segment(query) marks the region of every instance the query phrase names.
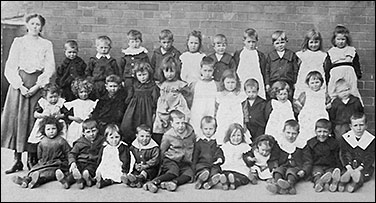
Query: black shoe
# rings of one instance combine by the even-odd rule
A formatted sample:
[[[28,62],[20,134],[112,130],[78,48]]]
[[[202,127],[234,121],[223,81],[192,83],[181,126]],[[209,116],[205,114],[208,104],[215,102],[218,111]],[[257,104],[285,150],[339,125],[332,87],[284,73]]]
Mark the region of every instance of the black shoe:
[[[9,169],[5,171],[5,174],[9,174],[19,171],[23,170],[23,163],[20,161],[16,161],[13,166]]]

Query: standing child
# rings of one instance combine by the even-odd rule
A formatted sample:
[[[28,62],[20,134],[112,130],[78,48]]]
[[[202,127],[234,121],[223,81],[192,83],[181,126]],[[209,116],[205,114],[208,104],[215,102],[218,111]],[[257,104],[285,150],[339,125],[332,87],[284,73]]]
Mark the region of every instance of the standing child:
[[[289,49],[285,48],[286,44],[288,41],[287,37],[284,31],[277,30],[272,35],[272,43],[275,49],[267,55],[266,69],[265,74],[265,78],[266,92],[271,88],[276,81],[284,81],[289,85],[291,93],[289,96],[289,100],[292,102],[293,97],[294,93],[294,85],[296,82],[299,69],[298,58],[294,52]]]
[[[240,78],[242,85],[241,89],[243,89],[243,85],[247,79],[252,78],[256,79],[259,83],[259,96],[264,99],[266,99],[265,84],[265,78],[266,58],[264,54],[258,50],[257,51],[258,34],[255,29],[249,28],[244,31],[243,36],[243,42],[244,46],[241,50],[237,50],[234,54],[234,58],[237,65],[236,70]]]
[[[161,65],[161,70],[160,68],[162,79],[161,77],[159,88],[160,86],[160,96],[157,102],[156,116],[153,125],[153,130],[154,140],[159,144],[161,143],[162,135],[167,131],[170,126],[169,121],[169,113],[173,110],[178,110],[182,112],[186,115],[185,117],[189,122],[190,114],[190,110],[188,107],[187,102],[183,95],[186,95],[188,91],[188,86],[186,82],[180,80],[180,67],[178,62],[173,56],[169,56],[164,58]]]
[[[346,80],[349,84],[351,88],[351,94],[357,97],[361,100],[361,96],[357,87],[357,82],[362,76],[362,71],[360,66],[359,57],[355,49],[352,45],[352,41],[349,30],[345,26],[341,25],[337,25],[334,30],[333,35],[331,40],[333,47],[328,50],[332,65],[327,71],[328,79],[329,77],[328,86],[328,92],[330,97],[333,98],[336,96],[335,88],[336,86],[335,84],[337,80],[342,78]]]
[[[158,186],[169,191],[175,191],[177,187],[193,180],[194,172],[192,167],[194,144],[196,136],[192,127],[186,121],[185,114],[177,109],[170,112],[170,118],[171,128],[163,135],[162,142],[160,146],[160,150],[162,163],[159,175],[151,181],[146,183],[143,187],[144,189],[154,193],[158,191]]]
[[[181,69],[181,79],[189,84],[200,79],[200,63],[205,54],[200,52],[202,45],[202,36],[200,31],[195,30],[188,34],[187,41],[187,51],[183,53],[182,54],[179,58],[182,64]]]
[[[92,112],[95,107],[97,102],[90,100],[89,96],[93,89],[93,84],[85,79],[77,79],[72,82],[72,90],[73,94],[78,98],[74,100],[69,102],[64,103],[64,105],[70,112],[68,115],[68,119],[72,121],[68,128],[67,133],[66,139],[70,146],[73,146],[73,142],[77,140],[81,136],[82,132],[82,122],[90,117]]]
[[[93,81],[94,85],[95,96],[94,96],[93,100],[101,98],[106,93],[105,82],[107,76],[114,74],[119,76],[119,69],[115,58],[111,57],[109,53],[111,49],[111,45],[112,43],[111,39],[107,36],[99,36],[96,40],[96,49],[97,53],[95,57],[90,57],[87,68],[86,67],[85,74]]]
[[[124,83],[123,85],[126,89],[131,88],[133,82],[134,76],[132,71],[136,64],[141,62],[150,63],[148,55],[147,56],[148,51],[147,49],[141,46],[142,41],[142,34],[140,31],[136,30],[130,30],[127,34],[128,42],[128,46],[130,46],[126,49],[123,49],[122,52],[124,55],[121,59],[119,65],[119,69],[120,75]]]
[[[24,188],[33,188],[51,181],[55,180],[55,171],[68,171],[68,154],[71,148],[64,138],[59,135],[63,128],[59,120],[54,117],[44,117],[40,123],[39,130],[43,137],[38,145],[37,151],[39,160],[37,164],[32,167],[26,176],[22,178],[18,176],[13,177],[13,182],[20,185]]]
[[[128,93],[128,98],[130,98],[130,101],[124,114],[122,120],[120,127],[122,133],[124,134],[125,142],[130,145],[135,138],[136,129],[139,125],[144,124],[151,126],[153,125],[153,121],[157,107],[157,102],[160,95],[160,89],[156,84],[153,78],[153,70],[148,62],[141,62],[136,64],[133,70],[133,74],[136,79],[129,88]]]
[[[342,164],[346,168],[346,172],[341,176],[340,183],[338,190],[343,192],[345,189],[349,192],[354,192],[358,189],[363,186],[363,184],[371,179],[375,169],[374,167],[375,159],[375,137],[367,131],[367,119],[364,113],[358,112],[354,112],[350,118],[350,125],[351,131],[348,132],[342,135],[342,139],[340,143],[341,148],[341,152]]]
[[[61,65],[57,67],[56,78],[56,82],[62,90],[62,97],[68,102],[76,99],[76,95],[71,91],[71,85],[74,80],[79,78],[82,79],[86,78],[85,71],[87,65],[78,55],[77,57],[78,51],[78,43],[74,40],[67,40],[64,45],[65,49],[65,58]]]
[[[231,54],[230,54],[226,52],[226,48],[228,44],[226,36],[222,34],[218,34],[214,36],[213,41],[213,48],[215,52],[208,55],[208,57],[212,58],[215,62],[214,67],[214,71],[213,76],[215,81],[219,82],[224,71],[229,69],[234,70],[235,70],[236,66],[235,60],[234,59]]]
[[[160,47],[154,50],[153,53],[151,60],[151,65],[154,70],[154,78],[157,83],[158,83],[162,80],[163,76],[163,72],[159,70],[162,68],[161,65],[163,59],[169,56],[171,56],[176,59],[179,63],[180,67],[180,63],[179,58],[181,54],[179,50],[176,49],[173,45],[174,40],[173,35],[173,34],[170,30],[166,29],[165,29],[160,32],[159,37]]]
[[[216,185],[219,181],[221,169],[220,165],[224,163],[225,159],[222,149],[218,145],[215,139],[211,137],[215,134],[217,126],[216,119],[211,116],[204,116],[201,121],[201,129],[203,137],[199,138],[195,143],[193,154],[193,165],[195,173],[195,178],[196,182],[195,185],[195,189],[199,189],[202,187],[206,189],[209,189]]]

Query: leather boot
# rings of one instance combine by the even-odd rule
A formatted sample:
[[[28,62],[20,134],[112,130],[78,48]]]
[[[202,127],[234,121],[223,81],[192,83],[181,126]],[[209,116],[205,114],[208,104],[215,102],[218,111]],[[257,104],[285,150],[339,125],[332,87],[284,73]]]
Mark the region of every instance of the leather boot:
[[[13,166],[9,169],[5,171],[5,174],[9,174],[19,171],[23,170],[23,164],[21,160],[21,153],[17,152],[14,152],[14,158],[15,160]]]

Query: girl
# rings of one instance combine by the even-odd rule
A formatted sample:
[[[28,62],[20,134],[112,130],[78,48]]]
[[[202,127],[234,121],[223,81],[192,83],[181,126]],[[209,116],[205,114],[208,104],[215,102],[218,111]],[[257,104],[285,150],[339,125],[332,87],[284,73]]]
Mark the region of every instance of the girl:
[[[81,136],[82,132],[82,123],[85,119],[89,118],[96,105],[96,102],[89,99],[89,95],[93,90],[93,84],[87,80],[77,79],[72,82],[71,88],[74,95],[78,98],[70,102],[66,102],[64,105],[70,112],[70,116],[68,113],[68,119],[72,121],[68,128],[66,139],[71,146],[73,146],[73,142],[77,140]]]
[[[169,113],[173,110],[178,110],[184,113],[186,121],[188,122],[190,117],[190,110],[188,107],[186,100],[183,95],[187,95],[188,90],[187,89],[188,87],[186,82],[180,80],[180,69],[178,61],[172,56],[168,56],[162,60],[161,68],[160,71],[161,71],[160,75],[164,77],[161,78],[160,93],[160,97],[158,98],[157,105],[155,120],[153,126],[154,139],[160,146],[162,136],[167,130],[170,126],[169,117]]]
[[[323,76],[325,76],[325,84],[324,82],[320,88],[325,89],[328,82],[326,79],[325,71],[329,68],[331,64],[329,56],[326,52],[323,51],[323,41],[322,37],[320,33],[314,29],[310,29],[305,35],[300,51],[296,52],[296,54],[299,58],[300,67],[298,73],[297,77],[297,81],[295,85],[294,99],[297,99],[301,94],[303,92],[310,88],[306,85],[306,78],[307,74],[311,71],[317,71]]]
[[[40,124],[44,118],[51,116],[55,117],[62,124],[63,128],[60,132],[60,135],[64,138],[66,137],[66,133],[67,129],[66,124],[64,120],[68,111],[64,106],[65,99],[60,97],[61,89],[57,85],[52,83],[47,83],[42,91],[43,97],[39,99],[34,109],[34,116],[36,119],[34,126],[28,139],[28,145],[29,143],[28,150],[29,155],[28,162],[28,166],[29,168],[36,164],[38,160],[37,159],[37,145],[39,141],[43,138],[43,134],[38,131]]]
[[[308,88],[303,91],[299,96],[297,102],[296,100],[297,105],[302,107],[302,108],[298,116],[298,118],[300,125],[300,136],[297,137],[296,142],[297,147],[303,149],[309,139],[315,136],[315,124],[318,119],[323,118],[329,119],[327,110],[326,109],[326,104],[330,102],[330,99],[325,89],[321,88],[325,85],[323,75],[318,71],[310,71],[306,77],[306,85]]]
[[[127,144],[121,141],[121,137],[119,133],[119,129],[117,125],[113,124],[108,124],[104,132],[104,136],[106,137],[106,141],[103,145],[99,152],[98,159],[99,166],[96,170],[96,185],[99,189],[116,183],[120,183],[122,175],[126,175],[131,171],[129,166],[133,166],[131,158],[129,148]]]
[[[27,140],[33,127],[35,120],[33,113],[33,109],[41,96],[41,88],[48,83],[55,70],[55,63],[52,42],[41,37],[42,29],[46,22],[44,17],[38,14],[31,14],[26,17],[26,24],[27,34],[22,37],[16,37],[13,42],[10,49],[8,59],[5,65],[4,75],[10,84],[7,92],[7,96],[4,105],[4,109],[1,116],[1,147],[9,148],[14,151],[14,164],[10,169],[5,171],[6,175],[23,169],[23,164],[21,160],[21,153],[26,150]]]
[[[240,50],[236,51],[234,54],[234,59],[237,65],[237,72],[240,78],[241,83],[244,84],[247,79],[252,78],[256,79],[259,83],[259,96],[264,99],[266,99],[265,87],[264,80],[265,74],[266,58],[264,54],[258,50],[257,51],[258,34],[255,29],[251,28],[247,28],[243,34],[243,41],[244,47]],[[244,89],[242,84],[241,90]]]
[[[205,54],[200,52],[202,45],[202,36],[200,31],[195,30],[188,34],[187,43],[187,47],[188,51],[182,53],[180,57],[179,58],[182,64],[181,72],[181,76],[182,80],[187,82],[189,84],[200,79],[200,63]]]
[[[217,132],[215,136],[218,144],[222,145],[224,141],[225,134],[230,124],[235,122],[239,123],[243,123],[243,115],[241,102],[246,99],[246,95],[240,91],[240,83],[238,75],[234,71],[230,70],[226,70],[223,74],[220,83],[219,91],[216,96],[216,117],[218,125]],[[250,143],[250,140],[246,139],[246,143]]]
[[[237,123],[232,123],[228,128],[225,135],[224,139],[224,143],[221,147],[223,151],[225,160],[222,166],[221,164],[222,173],[220,176],[220,181],[222,185],[222,189],[225,190],[231,189],[234,190],[239,186],[248,184],[249,180],[247,176],[249,172],[249,169],[246,164],[244,160],[245,154],[251,150],[250,145],[246,142],[246,138],[245,133],[243,126]]]
[[[282,139],[281,135],[285,120],[294,119],[294,115],[292,105],[288,99],[291,92],[290,86],[286,82],[282,81],[278,81],[274,83],[271,89],[271,97],[272,99],[267,102],[265,109],[265,117],[267,118],[267,122],[265,130],[265,134],[272,135],[278,142]]]
[[[132,86],[127,96],[130,100],[127,108],[124,114],[120,128],[123,133],[125,140],[126,144],[131,144],[134,139],[135,139],[136,129],[140,124],[145,124],[152,127],[153,122],[153,118],[155,118],[155,114],[157,106],[157,102],[160,95],[160,91],[153,79],[153,71],[149,63],[141,62],[136,64],[133,70],[133,74],[136,79]]]
[[[355,48],[350,45],[352,45],[352,41],[349,30],[345,26],[341,25],[336,25],[331,41],[334,46],[328,50],[332,65],[327,71],[326,73],[330,78],[328,82],[328,91],[329,95],[333,100],[335,97],[335,84],[338,79],[343,78],[348,82],[351,87],[351,94],[357,97],[361,100],[361,96],[357,87],[357,80],[362,77],[362,73],[359,60],[359,56],[357,53]]]
[[[46,117],[41,120],[38,130],[43,136],[41,140],[38,145],[38,163],[32,167],[26,176],[22,178],[18,176],[13,177],[13,182],[20,185],[24,188],[35,188],[35,187],[56,179],[55,176],[55,171],[68,171],[68,154],[71,148],[65,139],[58,135],[62,133],[63,127],[62,123],[55,117]]]

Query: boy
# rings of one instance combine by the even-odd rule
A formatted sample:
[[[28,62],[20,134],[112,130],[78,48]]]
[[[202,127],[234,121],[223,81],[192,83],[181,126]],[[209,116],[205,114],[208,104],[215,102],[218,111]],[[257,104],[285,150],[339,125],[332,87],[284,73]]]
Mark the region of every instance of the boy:
[[[215,138],[212,137],[215,133],[217,125],[215,117],[210,116],[204,116],[201,120],[201,129],[204,137],[198,139],[195,143],[193,154],[193,166],[195,169],[195,179],[196,181],[195,185],[195,189],[199,189],[203,186],[206,190],[211,188],[219,182],[220,174],[221,170],[220,165],[224,163],[225,159],[224,155],[222,150],[217,143]]]
[[[196,137],[193,128],[190,124],[186,123],[185,114],[178,110],[174,110],[170,112],[170,118],[171,128],[163,135],[160,147],[162,159],[162,163],[160,175],[152,180],[153,181],[148,182],[143,186],[144,190],[148,190],[151,192],[156,193],[158,190],[158,186],[169,191],[175,191],[177,187],[190,181],[193,179],[194,174],[192,166],[192,159],[195,139]]]
[[[244,84],[244,90],[248,98],[244,101],[242,103],[243,116],[244,124],[250,132],[252,137],[251,138],[253,142],[260,135],[264,134],[265,130],[266,123],[267,121],[265,117],[265,108],[267,103],[265,99],[261,98],[258,94],[259,90],[259,84],[257,80],[252,78],[246,80]]]
[[[216,34],[218,35],[214,36],[213,43],[213,48],[215,52],[207,56],[213,58],[215,62],[214,67],[214,72],[213,76],[215,81],[219,82],[222,75],[225,70],[230,69],[235,71],[236,65],[236,64],[233,58],[229,53],[225,52],[226,51],[227,43],[227,38],[222,34]]]
[[[65,98],[66,102],[73,101],[77,97],[73,93],[71,89],[71,82],[78,78],[82,78],[82,79],[86,78],[85,71],[87,64],[77,55],[79,50],[78,49],[78,43],[74,40],[69,40],[64,44],[65,50],[65,55],[66,57],[62,63],[57,69],[56,76],[56,83],[62,90],[61,97]]]
[[[342,163],[346,169],[346,172],[341,176],[339,185],[338,190],[342,192],[346,189],[349,193],[354,192],[362,186],[366,182],[370,180],[372,176],[374,171],[375,153],[375,142],[374,135],[370,134],[367,130],[367,120],[365,114],[361,112],[355,112],[350,118],[350,126],[351,130],[348,132],[342,135],[342,139],[340,143],[341,151],[341,155]]]
[[[105,141],[105,137],[100,135],[97,122],[92,119],[87,119],[82,123],[83,131],[83,136],[73,143],[73,149],[68,153],[69,173],[66,177],[60,170],[57,170],[55,174],[58,181],[63,184],[64,188],[67,189],[76,181],[80,189],[83,189],[86,185],[90,187],[94,184],[95,179],[92,178],[95,177],[95,173],[98,166],[98,162],[99,152],[104,141]]]
[[[341,173],[340,169],[341,165],[339,157],[339,149],[340,151],[339,143],[333,136],[329,136],[331,131],[331,122],[324,118],[323,118],[316,121],[315,128],[315,132],[316,136],[308,140],[305,149],[305,159],[304,164],[308,166],[308,171],[312,177],[312,181],[314,182],[314,188],[316,192],[321,192],[324,188],[325,184],[329,184],[331,182],[329,189],[332,192],[336,191],[340,177]]]
[[[277,30],[272,35],[272,43],[275,49],[267,55],[266,63],[265,80],[266,91],[269,91],[270,88],[276,81],[281,80],[287,82],[291,89],[291,92],[288,99],[292,102],[294,93],[294,84],[296,83],[298,71],[299,71],[298,58],[294,52],[290,50],[285,48],[286,44],[288,41],[287,37],[284,31]]]
[[[106,92],[105,87],[105,81],[106,77],[112,74],[119,75],[119,69],[115,58],[112,58],[109,53],[111,49],[111,45],[112,41],[108,36],[99,36],[96,40],[96,49],[97,53],[95,57],[90,57],[87,68],[86,67],[85,74],[94,82],[94,88],[95,98],[90,98],[94,100],[98,99],[103,96]]]
[[[154,50],[151,60],[151,65],[154,70],[154,78],[156,82],[157,82],[161,81],[163,76],[160,75],[161,71],[160,72],[161,64],[162,60],[168,56],[173,56],[176,60],[180,62],[179,58],[181,54],[173,45],[174,39],[173,40],[173,35],[171,31],[167,29],[165,29],[160,32],[159,39],[160,43],[160,47]]]

